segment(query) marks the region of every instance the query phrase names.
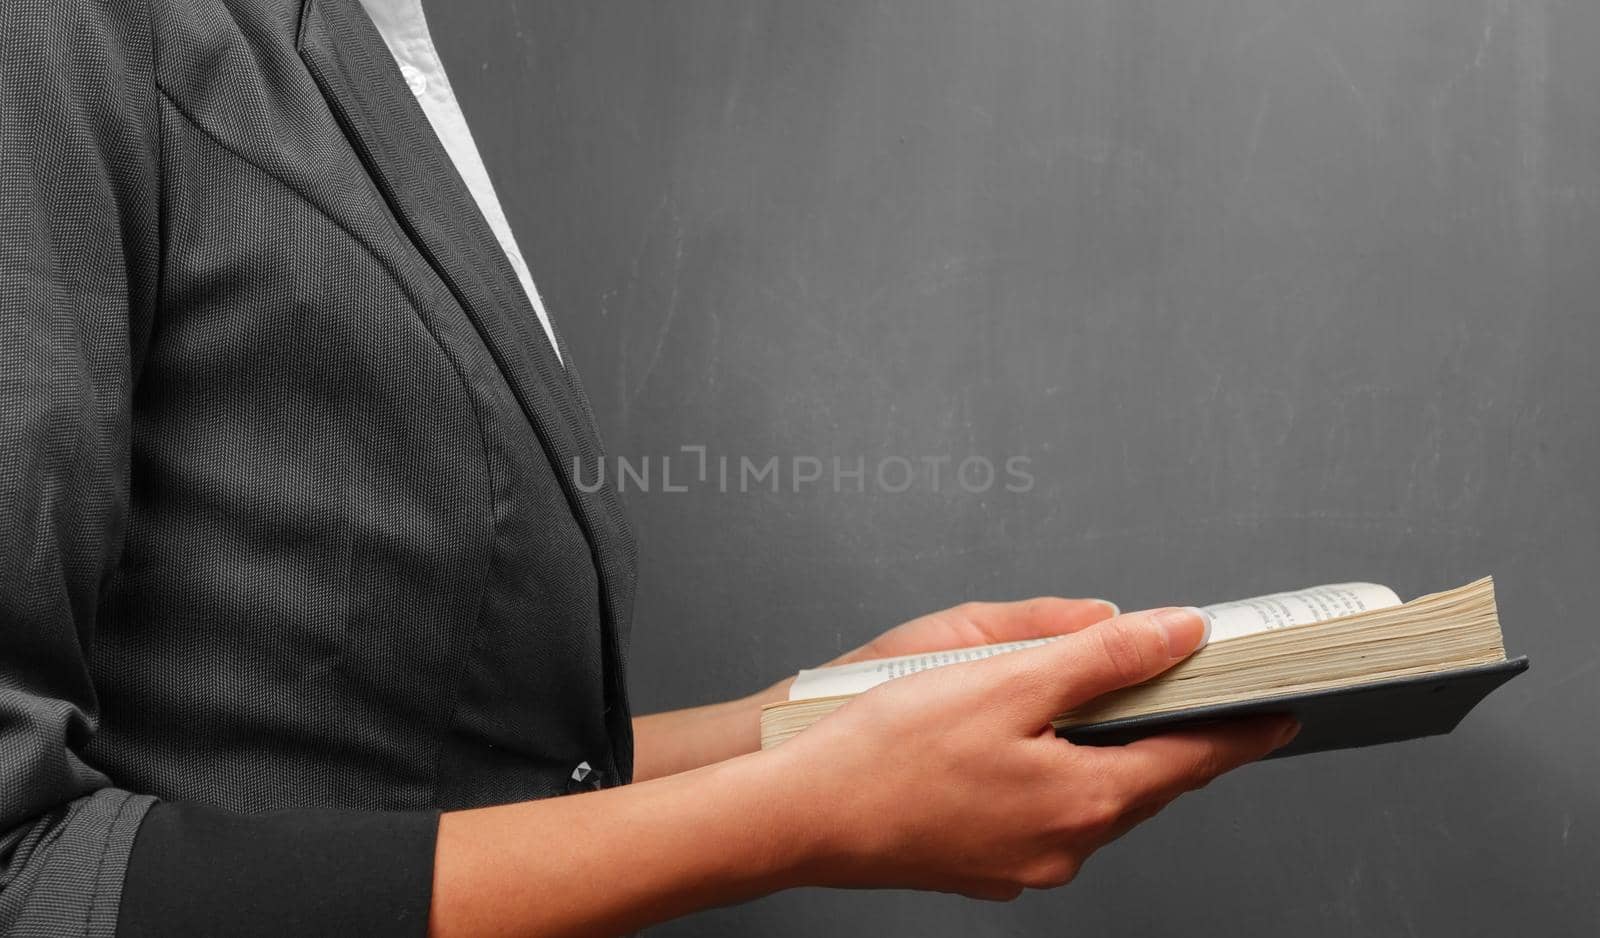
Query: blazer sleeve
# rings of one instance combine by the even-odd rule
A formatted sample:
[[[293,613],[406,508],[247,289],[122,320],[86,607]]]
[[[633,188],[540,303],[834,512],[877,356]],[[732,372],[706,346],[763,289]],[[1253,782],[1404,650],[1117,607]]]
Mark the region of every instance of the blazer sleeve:
[[[97,726],[97,700],[88,663],[102,583],[121,552],[128,508],[131,397],[154,314],[161,255],[160,139],[152,35],[145,0],[3,0],[0,4],[0,935],[425,934],[430,900],[436,813],[308,811],[246,816],[197,805],[167,803],[120,787],[83,757]]]

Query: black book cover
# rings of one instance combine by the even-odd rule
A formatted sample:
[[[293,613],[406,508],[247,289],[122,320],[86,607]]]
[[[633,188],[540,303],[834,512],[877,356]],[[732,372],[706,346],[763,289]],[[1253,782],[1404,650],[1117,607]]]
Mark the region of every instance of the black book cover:
[[[1501,662],[1442,672],[1391,679],[1347,687],[1292,694],[1109,721],[1070,728],[1060,733],[1073,742],[1094,745],[1118,745],[1146,736],[1223,719],[1262,714],[1292,714],[1303,728],[1293,742],[1272,754],[1271,758],[1321,751],[1360,747],[1448,733],[1489,693],[1528,668],[1526,656]]]

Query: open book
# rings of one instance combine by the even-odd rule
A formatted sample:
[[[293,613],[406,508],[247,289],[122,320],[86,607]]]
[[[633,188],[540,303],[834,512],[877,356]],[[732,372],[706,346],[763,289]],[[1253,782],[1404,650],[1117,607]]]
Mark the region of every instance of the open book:
[[[1213,620],[1210,643],[1173,669],[1148,682],[1108,694],[1053,721],[1059,733],[1081,743],[1114,744],[1190,724],[1258,713],[1289,713],[1300,719],[1302,733],[1278,755],[1365,745],[1449,732],[1481,698],[1527,667],[1527,658],[1506,659],[1491,580],[1487,579],[1404,603],[1389,588],[1367,582],[1329,585],[1204,607]],[[778,745],[869,688],[907,674],[1044,644],[1054,638],[975,647],[802,671],[792,685],[789,700],[762,708],[762,748]]]

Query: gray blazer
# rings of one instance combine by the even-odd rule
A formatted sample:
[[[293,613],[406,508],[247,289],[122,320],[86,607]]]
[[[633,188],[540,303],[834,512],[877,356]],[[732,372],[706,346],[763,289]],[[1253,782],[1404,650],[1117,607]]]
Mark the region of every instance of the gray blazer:
[[[426,925],[437,810],[536,798],[630,779],[632,738],[623,671],[635,576],[632,539],[612,491],[575,485],[576,462],[591,480],[601,448],[577,374],[557,362],[506,259],[357,0],[5,0],[0,10],[0,620],[0,931],[23,935],[422,934]]]

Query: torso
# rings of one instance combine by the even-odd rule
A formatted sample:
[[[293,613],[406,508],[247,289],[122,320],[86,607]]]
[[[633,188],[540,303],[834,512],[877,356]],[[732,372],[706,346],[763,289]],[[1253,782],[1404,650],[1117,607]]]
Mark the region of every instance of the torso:
[[[485,804],[562,793],[574,766],[588,761],[608,784],[627,779],[631,760],[621,668],[633,592],[632,541],[614,503],[572,488],[546,425],[588,419],[579,386],[517,367],[538,353],[504,348],[530,331],[503,321],[529,312],[507,299],[498,309],[481,297],[509,297],[502,283],[461,288],[410,235],[297,50],[299,3],[214,4],[191,0],[157,12],[164,233],[158,298],[147,331],[133,408],[132,499],[125,550],[105,591],[92,660],[103,720],[89,757],[123,786],[248,811],[311,805],[380,808]],[[341,21],[356,0],[318,0],[316,30]],[[372,77],[394,101],[407,92],[395,73]],[[550,414],[528,405],[540,396],[568,403]],[[375,34],[339,37],[371,46]]]

